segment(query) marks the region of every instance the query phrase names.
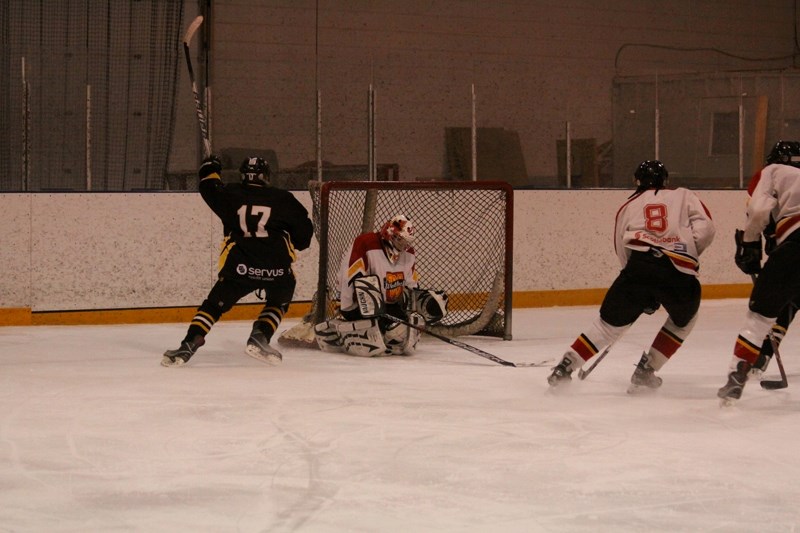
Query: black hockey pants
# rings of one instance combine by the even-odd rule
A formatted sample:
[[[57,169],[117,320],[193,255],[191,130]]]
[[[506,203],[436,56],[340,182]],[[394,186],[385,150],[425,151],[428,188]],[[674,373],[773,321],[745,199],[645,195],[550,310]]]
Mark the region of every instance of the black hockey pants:
[[[701,286],[696,276],[679,272],[673,265],[667,256],[657,252],[642,252],[634,251],[625,267],[610,287],[601,306],[600,315],[605,322],[618,328],[634,323],[643,312],[652,313],[662,304],[673,322],[679,327],[687,325],[698,312],[701,296]]]
[[[795,230],[791,235],[772,251],[757,278],[750,297],[749,306],[750,310],[768,318],[776,318],[786,305],[800,298],[800,230]]]

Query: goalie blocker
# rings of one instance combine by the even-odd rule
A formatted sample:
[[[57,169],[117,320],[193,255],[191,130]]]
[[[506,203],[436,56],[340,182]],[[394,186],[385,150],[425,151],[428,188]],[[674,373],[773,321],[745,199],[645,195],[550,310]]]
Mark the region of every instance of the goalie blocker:
[[[353,282],[360,313],[363,319],[350,321],[334,319],[319,323],[314,327],[316,340],[321,350],[331,352],[343,352],[351,355],[369,357],[388,355],[410,355],[414,353],[420,334],[419,330],[404,324],[379,319],[387,313],[378,275],[358,277]],[[415,289],[405,289],[402,309],[407,317],[402,317],[415,326],[421,327],[438,322],[447,314],[447,295],[441,290]]]

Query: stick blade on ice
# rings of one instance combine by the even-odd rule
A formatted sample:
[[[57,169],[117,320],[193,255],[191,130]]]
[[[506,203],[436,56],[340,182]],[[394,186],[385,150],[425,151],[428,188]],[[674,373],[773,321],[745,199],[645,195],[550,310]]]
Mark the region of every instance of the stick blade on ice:
[[[788,383],[781,380],[763,380],[759,383],[763,389],[770,390],[775,390],[782,389],[788,387]]]

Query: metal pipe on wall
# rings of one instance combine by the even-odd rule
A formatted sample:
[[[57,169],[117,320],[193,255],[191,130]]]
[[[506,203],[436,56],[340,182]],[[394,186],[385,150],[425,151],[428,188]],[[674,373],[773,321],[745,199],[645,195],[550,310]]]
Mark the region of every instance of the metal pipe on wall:
[[[377,174],[375,154],[375,95],[373,86],[370,82],[368,94],[368,171],[369,181],[377,181]]]
[[[86,181],[86,191],[92,191],[92,171],[91,142],[91,112],[92,108],[91,93],[91,84],[86,84],[86,125],[85,148]]]
[[[659,89],[659,83],[658,76],[656,73],[655,86],[655,102],[654,125],[654,153],[656,160],[660,160],[660,124]]]
[[[476,96],[474,82],[471,86],[471,168],[471,181],[477,181],[477,136],[476,113]]]
[[[569,189],[572,187],[571,179],[572,171],[571,141],[571,124],[567,120],[565,128],[565,135],[566,139],[565,143],[566,151],[566,188]]]
[[[322,171],[322,103],[321,90],[317,90],[316,121],[316,172],[318,181],[322,181],[323,172]]]
[[[23,185],[22,190],[27,191],[29,186],[30,172],[30,163],[29,159],[30,153],[29,149],[30,137],[29,138],[30,126],[29,122],[30,116],[29,93],[29,86],[27,81],[26,64],[26,60],[24,56],[21,58],[22,82],[22,96],[23,100],[22,111],[22,119],[23,123],[22,132],[22,177]]]
[[[738,107],[738,172],[739,188],[744,188],[744,129],[745,125],[744,120],[744,116],[743,93],[740,92]]]

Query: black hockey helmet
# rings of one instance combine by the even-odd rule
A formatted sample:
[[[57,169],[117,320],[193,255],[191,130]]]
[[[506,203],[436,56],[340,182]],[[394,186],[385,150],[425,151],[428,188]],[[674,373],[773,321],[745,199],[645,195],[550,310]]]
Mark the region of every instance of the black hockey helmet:
[[[772,148],[766,159],[767,164],[782,164],[796,166],[800,166],[800,143],[793,141],[787,141],[779,140]]]
[[[658,160],[646,160],[639,165],[634,174],[635,182],[637,186],[637,191],[641,191],[649,189],[654,189],[658,190],[664,188],[668,178],[668,171],[662,162]]]
[[[244,160],[241,165],[240,168],[241,179],[243,184],[251,184],[266,185],[269,181],[271,173],[270,167],[264,159],[257,157],[251,157]]]

